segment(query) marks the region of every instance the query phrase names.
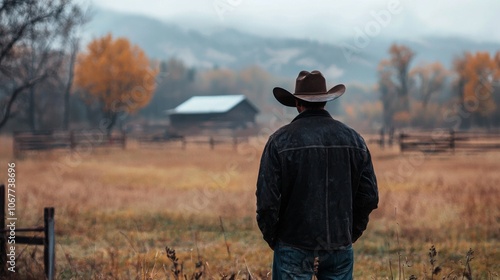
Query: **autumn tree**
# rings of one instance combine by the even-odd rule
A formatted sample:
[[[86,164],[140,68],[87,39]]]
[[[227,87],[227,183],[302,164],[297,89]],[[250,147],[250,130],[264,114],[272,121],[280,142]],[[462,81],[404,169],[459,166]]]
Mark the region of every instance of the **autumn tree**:
[[[86,93],[84,97],[87,103],[96,103],[100,106],[105,118],[101,120],[101,125],[105,127],[109,135],[119,116],[136,112],[150,102],[156,86],[155,79],[158,73],[157,67],[152,67],[151,63],[145,54],[137,45],[133,45],[125,38],[113,38],[111,33],[103,37],[93,40],[87,47],[86,52],[79,55],[75,71],[75,85]]]
[[[391,78],[392,74],[392,70],[388,60],[383,60],[378,66],[378,88],[382,105],[383,113],[383,123],[385,127],[392,127],[394,115],[397,110],[397,97],[396,86]]]
[[[465,66],[464,73],[466,78],[466,82],[464,86],[464,102],[473,112],[473,116],[477,124],[488,124],[489,118],[496,108],[495,102],[493,98],[493,85],[497,80],[497,66],[494,60],[488,52],[478,52],[471,56],[470,57]]]
[[[453,85],[453,92],[455,92],[455,100],[457,100],[452,103],[455,107],[453,114],[459,113],[459,118],[460,122],[453,125],[459,127],[466,127],[470,125],[468,116],[462,116],[464,113],[470,115],[465,108],[464,97],[464,89],[467,78],[465,72],[465,66],[471,54],[472,53],[466,52],[460,56],[456,56],[453,61],[452,67],[452,71],[454,75]]]
[[[495,86],[500,80],[500,66],[496,58],[491,56],[488,52],[479,52],[475,53],[466,53],[462,56],[455,59],[453,66],[456,76],[456,87],[462,112],[461,117],[464,121],[461,125],[468,125],[473,124],[481,126],[490,126],[494,121],[493,116],[497,108],[497,103],[495,99]]]
[[[244,95],[251,97],[252,101],[256,104],[261,108],[264,108],[270,104],[270,101],[273,101],[273,97],[269,93],[269,88],[271,88],[273,84],[270,73],[267,72],[263,69],[258,66],[250,66],[243,69],[238,73],[238,84],[240,84],[242,88],[241,90]]]
[[[35,130],[34,119],[34,104],[35,86],[50,77],[57,76],[64,53],[63,49],[66,45],[70,33],[84,22],[84,17],[79,5],[73,4],[71,0],[48,0],[44,1],[32,0],[21,1],[5,0],[0,2],[0,79],[1,83],[0,94],[0,129],[4,126],[13,113],[20,113],[19,109],[26,108],[24,103],[28,102],[30,116],[29,120],[31,128]],[[18,97],[28,92],[29,98],[18,101]]]
[[[498,127],[500,126],[500,105],[500,93],[500,51],[497,51],[494,58],[496,66],[495,76],[495,81],[493,84],[493,99],[496,105],[496,109],[491,116],[491,118],[494,122],[494,125]]]
[[[410,107],[409,102],[409,67],[415,53],[409,48],[403,45],[392,44],[389,50],[390,57],[381,61],[378,68],[379,74],[379,89],[388,91],[382,93],[382,102],[396,102],[395,105],[390,107],[391,112],[387,112],[386,115],[403,122],[409,117],[409,111]],[[395,98],[395,100],[383,100],[386,98]],[[394,96],[390,96],[389,91],[396,94]]]
[[[157,77],[157,85],[151,102],[142,110],[140,114],[150,119],[166,119],[165,110],[173,108],[185,101],[188,97],[186,93],[193,94],[193,84],[195,77],[195,70],[186,66],[183,62],[175,58],[172,58],[167,61],[161,62],[159,66],[159,73]]]
[[[269,112],[273,107],[272,105],[274,101],[272,95],[269,95],[269,88],[273,88],[273,76],[258,66],[249,66],[237,71],[226,69],[212,69],[199,73],[197,83],[198,87],[196,87],[197,93],[201,95],[226,95],[243,94],[254,104],[262,109],[261,118],[267,118],[272,116]]]
[[[433,95],[442,90],[448,75],[448,72],[443,65],[439,62],[434,62],[429,64],[422,64],[411,69],[410,76],[413,81],[413,85],[418,93],[419,97],[422,101],[422,107],[425,109]]]
[[[228,95],[237,93],[241,88],[238,83],[238,73],[232,70],[223,68],[216,68],[205,72],[200,75],[199,84],[201,90],[207,94],[214,95]]]

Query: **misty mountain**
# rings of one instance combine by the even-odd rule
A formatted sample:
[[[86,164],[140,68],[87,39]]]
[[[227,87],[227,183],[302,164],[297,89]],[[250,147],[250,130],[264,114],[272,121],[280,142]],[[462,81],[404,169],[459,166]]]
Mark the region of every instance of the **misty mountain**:
[[[455,57],[466,51],[500,51],[500,43],[478,42],[462,38],[428,37],[411,40],[399,40],[380,36],[371,38],[366,35],[363,39],[359,34],[353,34],[353,38],[342,38],[336,43],[327,43],[303,39],[289,39],[262,37],[229,28],[220,28],[210,33],[184,28],[179,24],[165,22],[145,16],[128,14],[99,9],[95,11],[92,19],[85,28],[85,43],[92,38],[98,37],[110,32],[115,36],[124,36],[145,50],[149,57],[164,60],[174,57],[183,61],[186,65],[202,69],[219,68],[240,69],[250,65],[257,65],[274,75],[294,78],[300,70],[321,70],[328,80],[341,81],[345,83],[356,82],[372,84],[377,80],[376,68],[381,59],[388,57],[388,48],[392,43],[405,44],[417,53],[413,64],[438,61],[449,67]],[[331,37],[336,34],[327,34]]]

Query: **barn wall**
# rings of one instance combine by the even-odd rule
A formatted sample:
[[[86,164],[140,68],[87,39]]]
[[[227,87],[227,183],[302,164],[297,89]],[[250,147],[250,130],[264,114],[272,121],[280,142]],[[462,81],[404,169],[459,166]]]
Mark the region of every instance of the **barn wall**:
[[[248,103],[249,102],[243,101],[236,106],[231,110],[225,114],[224,114],[223,118],[226,120],[236,122],[234,123],[239,123],[244,125],[250,122],[251,123],[255,123],[255,118],[257,113],[253,106]]]
[[[229,111],[224,113],[198,114],[174,114],[170,115],[171,126],[178,131],[195,131],[204,128],[229,128],[233,129],[238,128],[244,128],[248,127],[249,123],[255,123],[255,119],[257,112],[255,108],[245,100]]]

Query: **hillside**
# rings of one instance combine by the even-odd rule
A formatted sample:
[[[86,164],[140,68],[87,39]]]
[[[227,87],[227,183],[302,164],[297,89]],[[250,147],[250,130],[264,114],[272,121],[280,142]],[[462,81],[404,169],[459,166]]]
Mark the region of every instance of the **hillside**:
[[[276,76],[293,77],[302,69],[321,69],[329,79],[338,79],[345,83],[358,82],[371,84],[376,81],[376,66],[381,59],[387,56],[387,50],[391,44],[395,42],[407,45],[417,53],[414,63],[440,60],[444,65],[449,66],[454,57],[466,51],[495,51],[500,49],[500,43],[478,42],[462,38],[429,37],[412,40],[399,40],[382,36],[371,38],[368,44],[362,48],[356,47],[356,38],[340,38],[336,44],[308,40],[272,38],[262,37],[229,28],[220,28],[208,34],[200,31],[184,28],[173,22],[169,23],[139,15],[133,15],[104,10],[96,10],[85,31],[87,40],[110,32],[116,36],[125,36],[145,50],[150,57],[163,60],[173,57],[180,59],[189,66],[204,69],[219,67],[239,69],[249,65],[258,65]],[[338,34],[324,34],[330,38]]]

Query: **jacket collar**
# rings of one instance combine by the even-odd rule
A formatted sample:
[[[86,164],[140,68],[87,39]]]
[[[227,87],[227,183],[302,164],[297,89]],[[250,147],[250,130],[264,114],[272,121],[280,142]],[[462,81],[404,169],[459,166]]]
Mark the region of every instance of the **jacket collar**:
[[[299,119],[305,118],[308,117],[312,117],[316,116],[323,117],[328,117],[332,118],[328,111],[327,111],[323,109],[318,110],[314,109],[312,110],[306,110],[301,113],[295,117],[292,121],[293,122]]]

